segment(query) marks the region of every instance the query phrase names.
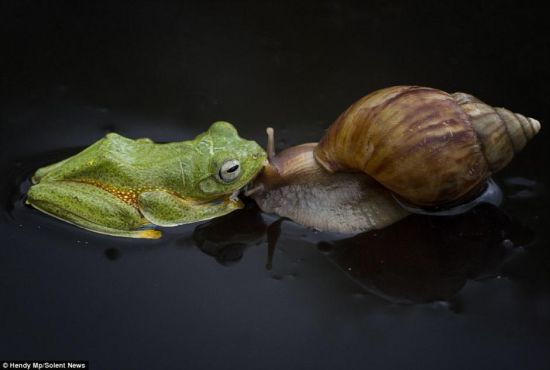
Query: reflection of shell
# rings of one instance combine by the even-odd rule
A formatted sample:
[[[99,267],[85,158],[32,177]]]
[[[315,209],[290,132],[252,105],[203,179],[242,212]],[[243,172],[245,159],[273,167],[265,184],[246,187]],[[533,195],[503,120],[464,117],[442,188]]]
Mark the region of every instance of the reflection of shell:
[[[449,94],[436,89],[413,86],[396,86],[373,92],[353,104],[331,126],[314,151],[318,162],[330,172],[345,171],[363,171],[391,190],[410,202],[422,206],[442,205],[456,201],[474,191],[490,174],[503,168],[512,158],[541,128],[538,121],[511,112],[503,108],[492,108],[470,95],[462,93]]]

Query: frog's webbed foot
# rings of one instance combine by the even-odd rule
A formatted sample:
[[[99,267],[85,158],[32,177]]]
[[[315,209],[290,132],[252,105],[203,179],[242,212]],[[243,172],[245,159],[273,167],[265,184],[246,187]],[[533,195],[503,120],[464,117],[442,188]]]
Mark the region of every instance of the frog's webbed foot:
[[[184,199],[172,194],[162,191],[141,192],[138,199],[139,208],[144,217],[152,223],[156,225],[168,227],[206,220],[224,215],[238,209],[243,208],[242,202],[237,199],[223,199],[206,202],[200,202],[193,200]]]
[[[115,236],[123,237],[156,239],[161,237],[161,231],[153,229],[144,229],[149,226],[149,222],[142,216],[137,208],[123,201],[114,195],[102,189],[90,184],[67,181],[54,181],[52,182],[43,182],[32,186],[29,190],[27,196],[27,203],[45,213],[85,229],[99,233]]]

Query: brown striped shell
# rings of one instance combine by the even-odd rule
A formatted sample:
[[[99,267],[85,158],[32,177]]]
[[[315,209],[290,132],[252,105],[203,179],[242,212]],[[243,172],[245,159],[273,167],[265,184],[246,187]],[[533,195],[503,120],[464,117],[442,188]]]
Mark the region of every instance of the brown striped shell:
[[[315,159],[330,172],[350,171],[355,172],[364,172],[392,191],[413,204],[428,207],[453,203],[470,194],[493,173],[503,168],[513,157],[540,129],[540,122],[501,108],[494,108],[467,94],[461,93],[450,94],[437,89],[414,86],[396,86],[373,92],[350,106],[330,127],[315,149]]]

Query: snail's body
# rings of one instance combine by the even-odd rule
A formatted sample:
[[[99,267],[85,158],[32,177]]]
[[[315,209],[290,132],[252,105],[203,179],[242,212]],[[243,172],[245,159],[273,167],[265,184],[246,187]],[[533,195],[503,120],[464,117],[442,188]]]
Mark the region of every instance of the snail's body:
[[[251,195],[265,213],[275,213],[319,230],[351,233],[366,229],[366,225],[375,225],[379,228],[386,226],[410,214],[394,200],[390,192],[367,175],[360,173],[339,172],[331,173],[323,169],[314,158],[314,149],[318,143],[308,143],[286,149],[271,160],[270,164],[255,182],[257,184],[270,184],[266,188]]]
[[[501,108],[494,108],[467,94],[461,93],[450,94],[436,89],[413,86],[396,86],[373,92],[350,106],[331,126],[318,144],[288,151],[280,158],[272,155],[272,161],[255,184],[264,191],[259,191],[253,196],[264,210],[273,211],[309,226],[329,231],[348,231],[350,224],[356,232],[382,227],[403,217],[407,213],[394,211],[399,207],[390,194],[418,207],[443,207],[461,202],[475,194],[491,174],[505,167],[511,160],[540,129],[540,122]],[[354,190],[356,202],[351,201],[347,216],[332,210],[339,204],[327,198],[338,199],[340,193],[350,197],[347,185],[358,181],[364,184]],[[320,186],[326,191],[314,201],[322,205],[327,200],[325,208],[316,209],[314,218],[301,217],[312,212],[295,199],[306,198],[313,202],[310,189]],[[368,204],[369,214],[385,216],[369,217],[356,225],[357,213]],[[317,219],[332,218],[338,213],[342,220],[328,227],[321,225]],[[336,174],[361,171],[368,177],[348,178]],[[327,188],[329,172],[335,174],[334,180],[340,186]],[[311,178],[315,172],[322,180],[304,181],[304,172]],[[312,158],[304,161],[304,151],[313,151]],[[378,183],[372,185],[372,178]]]

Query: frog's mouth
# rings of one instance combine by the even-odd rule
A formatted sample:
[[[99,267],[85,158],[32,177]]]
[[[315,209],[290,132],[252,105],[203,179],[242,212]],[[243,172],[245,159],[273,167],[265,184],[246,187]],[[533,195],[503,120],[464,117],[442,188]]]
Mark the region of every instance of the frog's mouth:
[[[240,194],[241,190],[242,189],[238,189],[234,191],[227,197],[227,200],[231,201],[235,201],[239,200],[238,195]]]
[[[240,187],[229,193],[223,195],[217,199],[219,201],[237,203],[243,205],[242,201],[239,197],[240,193],[248,197],[251,190],[253,190],[252,193],[261,189],[250,189],[254,183],[255,178],[260,175],[262,166],[254,178],[243,186]],[[267,162],[267,160],[263,165],[264,167]]]
[[[241,189],[238,189],[230,193],[225,194],[208,202],[209,203],[211,202],[216,204],[223,203],[240,203],[241,201],[238,196],[239,196]]]

